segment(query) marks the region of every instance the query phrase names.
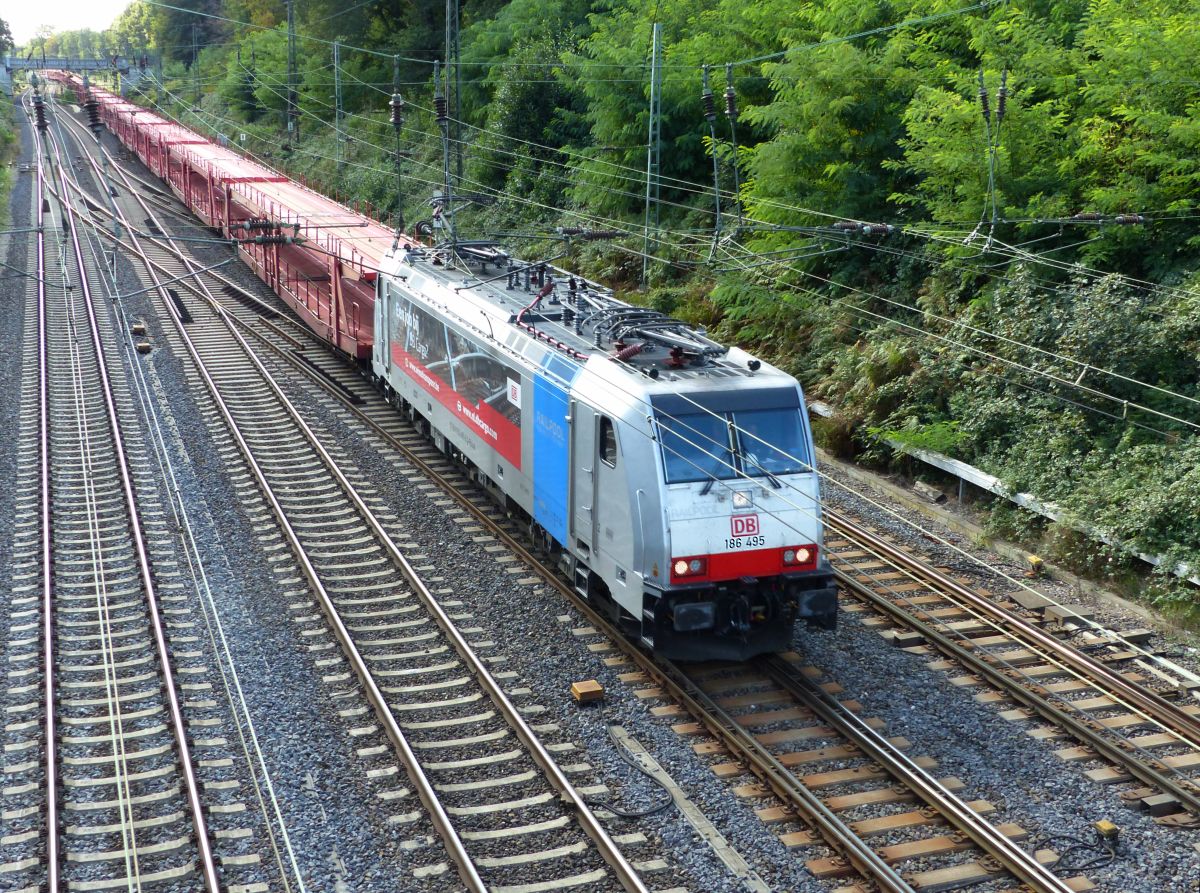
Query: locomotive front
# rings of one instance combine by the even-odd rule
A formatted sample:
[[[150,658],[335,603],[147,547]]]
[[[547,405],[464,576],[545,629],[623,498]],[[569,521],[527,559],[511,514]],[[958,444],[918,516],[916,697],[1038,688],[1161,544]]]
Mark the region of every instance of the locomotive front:
[[[813,446],[800,388],[789,376],[765,374],[749,386],[676,391],[651,396],[665,528],[661,553],[648,578],[658,589],[652,607],[654,648],[678,659],[740,659],[789,648],[796,619],[829,629],[836,624],[836,591],[831,570],[823,553],[819,481],[813,462]]]

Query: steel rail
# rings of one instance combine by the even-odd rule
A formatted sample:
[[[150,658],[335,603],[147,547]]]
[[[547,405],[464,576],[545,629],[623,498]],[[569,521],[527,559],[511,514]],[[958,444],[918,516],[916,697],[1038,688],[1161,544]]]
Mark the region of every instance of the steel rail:
[[[348,400],[346,396],[313,371],[297,361],[295,356],[272,345],[277,352],[294,364],[296,368],[323,386],[375,433],[400,450],[425,474],[438,483],[478,520],[489,527],[544,578],[584,612],[592,623],[605,631],[648,672],[655,676],[692,715],[702,723],[733,752],[741,754],[757,767],[756,772],[782,800],[804,811],[822,831],[827,841],[863,874],[873,878],[886,893],[912,893],[913,888],[885,862],[811,792],[796,781],[793,774],[676,668],[672,667],[673,676],[663,676],[667,670],[627,642],[624,637],[587,603],[577,598],[568,587],[517,540],[500,528],[472,502],[461,494],[442,474],[414,453],[390,432]],[[271,343],[260,333],[255,333],[266,345]]]
[[[890,893],[914,893],[915,888],[868,843],[857,835],[845,821],[797,778],[783,763],[700,688],[673,662],[651,656],[628,641],[621,632],[587,602],[580,598],[534,558],[544,577],[554,580],[560,592],[569,597],[593,625],[612,640],[696,719],[730,752],[746,762],[749,769],[781,800],[801,813],[817,830],[829,845],[862,875],[872,881],[876,889]]]
[[[668,668],[650,660],[643,668],[662,678],[663,682],[694,716],[703,723],[734,752],[742,754],[755,766],[755,774],[764,780],[781,799],[796,806],[813,818],[830,844],[861,872],[870,877],[887,893],[913,893],[913,888],[845,823],[814,794],[796,780],[794,775],[702,691],[672,665]],[[398,559],[402,570],[424,602],[437,603],[388,536],[380,527],[381,540]],[[505,533],[505,539],[552,584],[571,599],[576,597],[552,571],[546,570],[531,553]],[[438,472],[426,463],[418,460],[418,466],[442,485],[452,490],[477,517],[490,527],[496,526],[468,500],[464,499]],[[597,623],[626,648],[625,639],[585,602],[577,602]],[[372,425],[375,430],[410,454],[392,435],[339,395],[344,402]],[[590,810],[576,792],[577,815],[592,815]],[[500,690],[483,667],[480,680],[488,679]],[[557,770],[557,766],[547,752],[544,759]],[[634,647],[631,653],[639,659],[646,657]],[[562,781],[567,790],[574,791],[564,777]],[[452,636],[456,649],[461,651],[459,641]],[[516,720],[525,727],[524,719],[516,714]],[[637,880],[635,872],[630,869],[632,880]],[[222,308],[220,312],[223,318],[227,315]],[[444,615],[439,606],[436,612]],[[599,833],[608,836],[600,827]],[[463,639],[461,647],[468,647]],[[350,485],[345,481],[344,490]]]
[[[725,738],[725,731],[739,729],[737,723],[675,667],[671,667],[679,676],[664,679],[660,666],[640,650],[629,645],[622,635],[586,602],[580,599],[549,569],[518,540],[499,527],[473,502],[465,497],[439,472],[353,403],[316,373],[296,361],[292,354],[275,347],[276,351],[317,382],[329,388],[329,393],[340,399],[344,407],[375,433],[400,450],[424,473],[440,485],[479,521],[486,525],[550,584],[575,603],[594,625],[612,637],[622,649],[671,693],[696,719],[700,721],[734,753],[744,754],[743,745],[760,750],[764,757],[763,765],[781,787],[772,786],[767,776],[756,772],[780,798],[797,806],[796,798],[811,792],[793,792],[786,780],[794,775],[765,750],[749,734]],[[845,832],[835,831],[833,840],[826,834],[826,840],[845,856],[843,833],[857,840],[848,827]],[[703,719],[711,714],[721,724],[714,728]],[[901,878],[899,890],[912,889]],[[255,333],[267,345],[272,344],[260,333]],[[881,884],[880,890],[894,889]],[[688,695],[681,692],[680,686],[688,690]]]
[[[835,569],[838,584],[854,592],[899,624],[912,628],[940,651],[961,664],[980,679],[1067,732],[1114,765],[1122,766],[1136,778],[1173,796],[1189,811],[1200,815],[1200,785],[1186,779],[1180,779],[1172,768],[1159,759],[1141,760],[1129,751],[1125,742],[1115,742],[1105,734],[1105,726],[1091,719],[1081,719],[1073,713],[1056,706],[1054,700],[1061,700],[1048,692],[1044,698],[1035,686],[1031,689],[1020,682],[1017,673],[985,660],[980,654],[961,645],[931,624],[922,621],[840,569]],[[861,542],[866,535],[835,515],[826,517],[831,527]],[[910,558],[906,561],[925,566],[937,579],[938,571]],[[881,557],[897,553],[896,549],[888,549]]]
[[[341,400],[345,408],[376,434],[405,455],[408,460],[489,530],[549,585],[578,609],[588,620],[662,687],[731,752],[745,760],[753,772],[784,802],[803,812],[831,846],[862,874],[877,884],[877,889],[889,893],[913,893],[913,888],[842,820],[796,779],[795,775],[674,665],[652,657],[632,643],[587,601],[579,597],[552,569],[548,567],[523,543],[498,524],[433,466],[318,376],[310,372],[314,380],[329,387],[329,393]]]
[[[898,777],[925,802],[934,808],[1020,881],[1034,890],[1070,893],[1070,886],[947,789],[860,717],[842,707],[835,698],[798,672],[789,662],[776,655],[757,658],[753,663],[770,679],[799,700],[825,722],[859,746],[866,755]]]
[[[576,820],[595,844],[601,856],[613,871],[622,887],[630,893],[649,893],[640,877],[600,822],[583,796],[569,779],[480,658],[355,488],[236,327],[238,322],[209,293],[205,297],[300,430],[416,593],[484,690],[539,766],[551,785],[567,803]],[[167,247],[189,270],[194,270],[195,263],[179,250]],[[155,214],[127,182],[126,186],[152,220]],[[333,601],[329,599],[327,613],[341,626]],[[191,343],[180,320],[177,327],[187,342]],[[363,673],[374,684],[364,660]],[[358,654],[347,634],[345,642]],[[379,694],[383,708],[390,715],[390,710]],[[141,252],[142,259],[148,265],[153,262]],[[168,302],[173,319],[177,310]],[[197,350],[192,358],[201,363]],[[395,732],[404,738],[398,725]],[[139,240],[131,229],[131,239]],[[469,866],[470,857],[463,852]]]
[[[62,207],[78,269],[92,339],[95,351],[106,412],[113,439],[113,447],[129,519],[129,526],[147,603],[156,650],[163,673],[163,685],[176,744],[199,855],[200,869],[208,893],[219,893],[220,885],[202,802],[171,662],[147,548],[141,531],[135,491],[127,459],[111,382],[108,374],[103,343],[99,329],[73,207],[69,201],[62,201]],[[56,144],[51,139],[47,142],[53,151],[63,196],[67,194],[67,181],[61,155]]]
[[[209,294],[207,299],[300,430],[384,547],[469,668],[560,795],[565,798],[585,832],[593,839],[602,857],[615,872],[623,888],[631,893],[649,893],[640,878],[584,800],[520,713],[380,523],[239,332],[231,315]],[[400,749],[410,775],[417,774],[428,787],[429,802],[422,798],[431,815],[440,814],[444,821],[435,823],[443,837],[465,883],[473,890],[486,889],[411,749],[329,597],[273,495],[270,486],[248,449],[230,412],[225,420],[237,434],[239,446],[253,467],[282,525],[289,531],[289,540],[322,602],[322,606],[366,690],[374,692],[373,703],[395,745]],[[174,308],[167,302],[170,314],[224,414],[228,412]],[[169,249],[188,269],[193,267],[191,260],[175,249]],[[134,191],[130,191],[149,215],[154,214]],[[147,269],[153,263],[138,246]]]
[[[865,530],[834,510],[829,510],[830,526],[874,550],[879,556],[941,590],[948,592],[1012,631],[1058,658],[1076,672],[1105,687],[1193,745],[1200,746],[1200,718],[1185,712],[1156,693],[1129,681],[1120,674],[1048,634],[1035,625],[1000,608],[987,599],[922,561],[906,553],[877,536]]]
[[[648,672],[665,685],[677,700],[733,752],[741,754],[752,764],[752,770],[783,800],[805,811],[819,828],[825,839],[861,873],[871,877],[882,891],[910,891],[914,889],[815,795],[797,781],[795,776],[674,665],[653,660],[627,642],[620,633],[575,594],[520,543],[496,525],[469,500],[462,496],[445,478],[339,393],[330,388],[346,407],[401,450],[424,471],[455,496],[478,519],[489,526],[541,573],[544,579],[577,604],[596,626],[604,630]],[[997,857],[1003,865],[1014,864],[1013,874],[1040,890],[1063,891],[1070,889],[1018,848],[1001,836],[980,847]],[[962,827],[974,839],[996,833],[989,824],[972,815],[959,799],[945,791],[914,765],[926,784],[913,789],[926,801],[941,806],[945,801],[955,813],[956,827]],[[298,364],[299,368],[319,382],[321,378]],[[187,262],[182,253],[168,248],[179,259]],[[419,591],[425,587],[418,581],[414,587]],[[981,824],[986,830],[972,833]],[[1022,857],[1033,865],[1023,865]],[[189,284],[189,290],[199,291]]]
[[[333,602],[263,471],[189,334],[174,304],[169,298],[139,240],[131,231],[133,249],[145,266],[151,279],[158,287],[165,306],[209,394],[272,510],[331,626],[382,725],[397,751],[419,798],[428,811],[435,829],[442,839],[463,883],[471,893],[486,893],[486,888],[428,778],[425,774],[362,656],[337,612]]]
[[[42,141],[31,119],[30,127],[33,132],[37,162],[37,188],[35,193],[37,228],[37,290],[39,437],[39,477],[41,516],[43,673],[46,794],[46,861],[48,893],[58,893],[61,881],[59,860],[60,828],[58,813],[58,773],[56,705],[54,694],[54,631],[53,614],[55,606],[54,578],[53,574],[49,410],[49,379],[45,244],[45,176],[42,157]]]
[[[460,491],[439,471],[348,399],[346,395],[304,364],[299,363],[294,355],[273,345],[260,333],[254,333],[299,370],[321,385],[361,422],[402,453],[425,475],[437,484],[477,520],[488,528],[549,585],[570,601],[599,629],[607,635],[646,672],[656,679],[695,718],[702,723],[733,752],[741,755],[757,768],[755,773],[767,783],[781,800],[805,811],[829,843],[861,872],[877,882],[880,890],[890,893],[913,893],[913,888],[856,835],[838,816],[825,808],[818,798],[796,781],[794,775],[673,665],[664,666],[631,643],[587,602],[579,598],[552,569],[548,568],[521,542],[495,523],[482,509]],[[861,858],[850,858],[848,853],[853,850],[860,851]]]
[[[215,299],[210,297],[210,301],[217,313],[304,436],[409,583],[471,672],[547,777],[551,784],[567,801],[576,819],[595,844],[601,855],[614,871],[623,888],[632,893],[647,893],[647,889],[635,870],[603,827],[583,796],[569,780],[497,681],[423,581],[353,485],[247,342],[232,317]],[[330,600],[329,610],[337,612]]]

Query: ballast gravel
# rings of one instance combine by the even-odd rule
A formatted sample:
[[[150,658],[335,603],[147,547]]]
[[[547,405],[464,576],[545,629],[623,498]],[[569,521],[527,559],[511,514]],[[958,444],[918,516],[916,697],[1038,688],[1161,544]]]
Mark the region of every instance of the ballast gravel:
[[[1164,829],[1119,799],[1120,786],[1102,786],[1082,774],[1092,763],[1066,763],[1052,753],[1070,741],[1039,741],[1025,733],[1034,726],[1001,719],[999,709],[976,702],[972,691],[949,684],[950,673],[928,668],[929,658],[904,652],[846,614],[835,632],[797,629],[794,649],[844,687],[844,696],[863,703],[863,715],[883,718],[888,735],[903,735],[913,744],[909,754],[935,756],[938,777],[958,776],[965,782],[964,798],[989,800],[997,809],[995,821],[1016,823],[1029,833],[1028,850],[1051,848],[1076,866],[1102,890],[1124,893],[1195,889],[1200,880],[1196,832]],[[444,565],[448,583],[501,640],[522,642],[522,647],[508,650],[509,664],[526,678],[546,679],[539,696],[572,737],[584,744],[602,779],[626,796],[652,801],[658,792],[620,760],[607,735],[608,724],[619,723],[632,731],[774,889],[824,889],[756,818],[753,803],[737,799],[692,751],[689,740],[671,731],[669,722],[656,717],[570,629],[585,622],[546,587],[514,585],[468,535],[436,505],[440,492],[415,488],[407,470],[385,460],[386,452],[358,446],[356,460],[426,554],[456,556]],[[685,824],[669,812],[633,822],[641,829],[650,828],[676,860],[691,889],[737,889],[737,884]],[[918,531],[858,500],[875,525],[927,551],[931,542]],[[570,681],[594,677],[605,685],[608,697],[601,707],[580,708],[568,696]],[[1114,860],[1096,846],[1092,822],[1106,817],[1123,828]],[[1004,560],[943,529],[936,534],[993,565]],[[933,560],[963,571],[970,562],[961,554],[933,549]],[[352,451],[355,428],[338,422],[336,409],[326,423]],[[847,505],[854,497],[827,485],[826,495],[834,505]],[[1121,629],[1138,625],[1136,617],[1124,619]],[[920,868],[919,863],[905,863],[905,871]]]
[[[337,716],[346,705],[335,698],[342,686],[321,683],[321,672],[288,612],[288,590],[296,590],[271,569],[274,552],[265,548],[263,520],[247,513],[243,492],[221,452],[230,448],[214,439],[197,398],[199,382],[173,352],[164,328],[172,325],[148,292],[124,299],[129,320],[146,320],[153,351],[139,359],[148,378],[165,432],[171,461],[215,603],[215,616],[233,657],[261,754],[253,749],[248,723],[240,719],[259,784],[250,779],[238,734],[227,716],[224,727],[204,729],[204,737],[224,736],[241,782],[239,793],[249,809],[241,824],[252,824],[264,874],[272,889],[283,888],[279,875],[300,872],[308,889],[339,890],[352,878],[355,893],[394,890],[397,878],[409,879],[400,845],[406,836],[385,825],[379,786],[368,783],[365,764],[354,754],[357,747],[383,742],[350,736],[351,722]],[[127,260],[118,264],[118,288],[127,295],[145,288]],[[203,623],[212,696],[225,704],[224,689]],[[434,878],[421,888],[437,892],[448,888],[444,880]],[[249,876],[240,869],[229,871],[229,881],[241,882]],[[278,833],[271,843],[262,823],[271,821]],[[201,606],[190,590],[195,620],[201,620]],[[268,818],[259,811],[260,798]]]
[[[875,632],[846,617],[837,632],[798,631],[795,648],[845,686],[845,694],[862,702],[865,714],[884,718],[889,734],[903,735],[912,742],[911,754],[929,754],[939,758],[938,774],[958,776],[966,783],[963,796],[989,800],[1000,809],[996,818],[1021,825],[1038,843],[1062,854],[1078,840],[1084,847],[1068,855],[1077,865],[1099,856],[1091,823],[1108,818],[1122,829],[1116,857],[1110,864],[1080,871],[1110,893],[1161,893],[1200,889],[1200,832],[1168,829],[1156,825],[1146,813],[1124,805],[1118,794],[1133,785],[1100,785],[1083,774],[1098,763],[1062,761],[1052,751],[1073,744],[1069,739],[1036,740],[1026,734],[1037,722],[1009,722],[999,716],[1000,708],[979,704],[972,696],[973,689],[961,689],[948,683],[956,671],[942,672],[926,667],[930,659],[895,648]],[[935,565],[948,565],[998,593],[1012,587],[985,568],[1001,568],[1010,576],[1019,577],[1024,569],[892,499],[879,490],[827,467],[825,471],[843,486],[824,484],[825,501],[862,517],[909,548],[929,555]],[[1110,603],[1105,604],[1101,620],[1123,630],[1145,625],[1144,617],[1124,612]],[[1054,581],[1037,580],[1036,588],[1066,603],[1078,603],[1078,590]],[[927,530],[983,563],[978,565],[954,549],[934,543],[920,531]]]
[[[597,797],[596,810],[608,802],[633,812],[659,802],[662,791],[623,761],[609,736],[609,725],[621,725],[641,743],[773,890],[816,891],[828,889],[806,872],[802,864],[753,813],[757,804],[734,797],[727,781],[718,779],[691,747],[693,741],[672,731],[670,722],[650,715],[655,702],[639,700],[618,675],[632,667],[609,668],[572,629],[586,626],[586,620],[546,585],[516,583],[524,574],[510,574],[485,547],[491,543],[475,541],[474,525],[457,523],[438,502],[445,500],[439,489],[421,489],[409,478],[415,476],[411,466],[397,464],[391,449],[376,449],[362,440],[337,410],[324,403],[315,411],[404,526],[405,535],[438,564],[445,586],[470,608],[472,625],[482,626],[499,644],[506,668],[518,672],[523,684],[534,686],[538,702],[547,708],[538,722],[555,721],[582,749],[577,758],[593,765],[596,781],[610,786],[611,792]],[[642,832],[668,860],[667,872],[647,874],[646,880],[656,890],[682,885],[693,891],[736,891],[742,887],[674,807],[644,818],[611,820],[608,825],[611,834]],[[569,694],[572,681],[595,678],[607,689],[604,702],[580,707]]]
[[[516,584],[472,536],[435,504],[441,494],[417,488],[387,451],[372,449],[327,401],[309,399],[306,407],[332,431],[426,555],[438,556],[448,586],[471,608],[473,624],[483,626],[547,711],[539,720],[555,720],[585,751],[597,779],[612,789],[604,798],[628,809],[655,802],[662,794],[620,759],[608,736],[608,725],[620,724],[638,738],[774,890],[826,890],[753,814],[755,803],[739,800],[665,720],[657,717],[571,629],[585,622],[545,586]],[[1166,831],[1120,802],[1117,787],[1103,787],[1085,778],[1081,764],[1066,764],[1052,754],[1055,744],[1039,742],[948,681],[949,674],[929,669],[926,658],[900,651],[849,616],[835,632],[797,631],[795,649],[843,685],[846,696],[861,701],[865,715],[883,718],[888,734],[908,737],[914,755],[930,754],[939,760],[938,775],[957,775],[966,782],[965,797],[991,800],[1002,820],[1015,822],[1061,853],[1071,845],[1063,834],[1090,843],[1092,820],[1108,817],[1124,829],[1115,862],[1083,872],[1112,893],[1153,893],[1200,888],[1196,832]],[[203,543],[215,552],[223,621],[254,684],[247,693],[280,790],[283,811],[296,840],[306,843],[298,857],[312,877],[331,888],[341,875],[336,861],[321,853],[336,848],[354,889],[390,889],[377,828],[361,813],[360,774],[333,748],[345,740],[324,687],[314,684],[307,658],[298,657],[291,621],[271,597],[277,585],[254,541],[250,522],[235,509],[238,499],[178,369],[165,353],[152,359],[163,401],[170,406],[187,453],[179,457],[190,478],[188,503],[211,520]],[[694,891],[739,889],[739,885],[673,809],[640,819],[610,821],[614,833],[641,831],[668,857],[668,871],[647,876],[658,889],[678,882]],[[568,695],[571,681],[598,678],[608,691],[604,703],[581,709]],[[904,523],[872,510],[872,523],[928,551],[932,545]],[[938,534],[994,565],[1004,560],[943,529]],[[869,510],[860,500],[827,486],[826,495],[834,504]],[[963,563],[963,556],[933,549],[935,561]],[[229,272],[241,282],[257,283],[249,272],[232,265]],[[299,778],[315,766],[313,794]],[[1071,855],[1082,863],[1095,853],[1084,849]],[[16,392],[8,387],[0,414]]]
[[[0,440],[0,480],[11,483],[0,488],[0,518],[15,518],[16,487],[12,485],[17,479],[17,453],[20,405],[26,294],[31,281],[28,276],[36,273],[36,263],[30,264],[34,242],[33,233],[0,235],[0,259],[8,266],[0,266],[0,344],[5,345],[0,351],[0,431],[7,432]],[[17,132],[22,148],[10,172],[11,178],[9,213],[0,207],[0,229],[26,227],[31,225],[33,191],[37,174],[19,171],[19,166],[30,162],[34,158],[32,140],[26,127],[18,127]],[[14,529],[13,524],[1,524],[0,529],[0,593],[11,593],[13,585],[12,553]],[[8,97],[0,92],[0,102],[9,102]],[[7,595],[0,605],[7,606]]]

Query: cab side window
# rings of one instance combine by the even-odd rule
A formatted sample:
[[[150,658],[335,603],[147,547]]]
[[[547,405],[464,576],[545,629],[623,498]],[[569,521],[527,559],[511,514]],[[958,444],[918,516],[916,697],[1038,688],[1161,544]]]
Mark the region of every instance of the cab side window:
[[[599,453],[601,460],[611,467],[615,468],[617,463],[617,442],[614,425],[611,419],[601,416],[599,430],[600,438]]]

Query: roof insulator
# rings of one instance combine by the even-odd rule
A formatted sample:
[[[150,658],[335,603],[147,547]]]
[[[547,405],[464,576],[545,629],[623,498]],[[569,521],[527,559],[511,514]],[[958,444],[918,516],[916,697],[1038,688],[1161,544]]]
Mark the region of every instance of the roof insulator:
[[[635,344],[626,346],[618,344],[618,349],[612,358],[625,363],[642,352],[646,346],[645,342],[640,342]]]
[[[392,94],[389,104],[391,124],[398,133],[404,122],[404,111],[406,107],[406,103],[399,92]]]
[[[709,84],[709,65],[704,65],[702,71],[702,92],[701,97],[703,109],[704,117],[710,124],[715,121],[716,116],[715,107],[715,100]]]

